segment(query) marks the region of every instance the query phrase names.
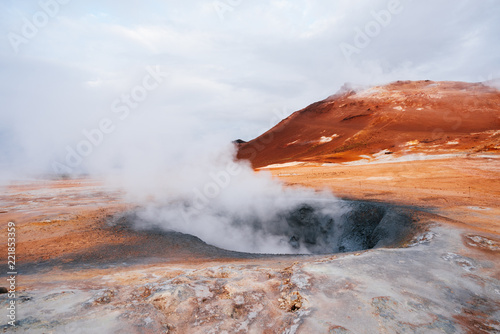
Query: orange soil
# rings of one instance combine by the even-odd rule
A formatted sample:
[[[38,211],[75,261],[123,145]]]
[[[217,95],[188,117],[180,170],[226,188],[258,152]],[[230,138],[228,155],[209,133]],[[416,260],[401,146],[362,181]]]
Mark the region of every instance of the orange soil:
[[[120,225],[109,224],[114,215],[130,210],[133,206],[122,201],[120,192],[107,190],[100,182],[85,179],[75,180],[48,180],[14,184],[3,189],[0,199],[0,221],[6,230],[8,222],[15,222],[16,234],[16,264],[28,269],[33,268],[39,263],[55,266],[75,264],[85,262],[106,264],[112,262],[133,260],[139,258],[155,258],[172,263],[188,263],[192,265],[212,261],[210,255],[179,244],[158,234],[135,231]],[[7,252],[0,252],[0,263],[7,264]],[[0,233],[0,243],[7,245],[7,233]]]
[[[389,202],[405,205],[414,205],[434,212],[449,219],[449,223],[499,235],[500,231],[500,165],[498,159],[478,158],[456,158],[440,160],[424,160],[408,162],[358,165],[331,165],[307,164],[303,166],[264,169],[291,186],[297,185],[331,189],[337,196],[345,198]],[[6,190],[11,205],[3,206],[0,215],[2,222],[15,221],[17,232],[17,260],[21,263],[37,263],[54,259],[64,262],[88,258],[101,261],[123,259],[139,256],[155,256],[181,262],[203,260],[198,254],[192,254],[171,244],[166,244],[162,238],[107,226],[105,221],[113,214],[130,208],[119,201],[118,195],[98,191],[94,193],[88,193],[88,182],[72,181],[54,181],[36,184],[12,186]],[[40,188],[54,190],[71,187],[75,196],[72,201],[64,197],[56,198],[38,207],[33,207],[33,199],[26,193]],[[23,205],[31,205],[28,211],[18,210]],[[5,261],[6,254],[0,254],[0,261]],[[2,233],[0,242],[5,242],[6,235]]]
[[[302,166],[262,169],[268,171],[288,184],[331,189],[337,196],[345,198],[389,202],[406,205],[412,205],[430,209],[443,216],[449,218],[451,222],[493,233],[500,234],[500,159],[494,158],[465,157],[439,160],[420,160],[407,162],[355,165],[336,165],[306,164]]]

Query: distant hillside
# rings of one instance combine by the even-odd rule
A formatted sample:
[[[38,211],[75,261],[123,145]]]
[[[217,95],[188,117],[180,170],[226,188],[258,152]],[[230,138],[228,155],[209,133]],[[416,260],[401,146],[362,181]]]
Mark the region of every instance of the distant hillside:
[[[356,90],[345,87],[336,94],[296,112],[262,135],[246,143],[239,143],[238,159],[249,159],[256,168],[272,164],[299,161],[330,162],[341,162],[357,160],[367,155],[416,153],[437,154],[455,152],[500,152],[500,91],[480,83],[448,82],[427,81],[399,81],[383,86],[378,86],[362,90]]]

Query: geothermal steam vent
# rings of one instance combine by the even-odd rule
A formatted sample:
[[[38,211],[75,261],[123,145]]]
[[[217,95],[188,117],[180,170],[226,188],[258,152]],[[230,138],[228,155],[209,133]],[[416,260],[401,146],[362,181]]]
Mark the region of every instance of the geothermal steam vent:
[[[319,254],[350,252],[382,247],[397,247],[412,237],[415,231],[411,217],[385,205],[363,202],[350,202],[351,210],[339,216],[332,216],[328,211],[322,210],[321,206],[315,206],[308,204],[301,205],[292,211],[285,213],[283,217],[287,224],[287,228],[274,231],[280,233],[288,239],[288,243],[295,249],[306,248],[310,253]]]
[[[177,242],[183,239],[194,248],[193,239],[198,243],[206,243],[227,250],[249,253],[286,254],[326,254],[358,251],[382,247],[399,247],[408,242],[421,230],[413,221],[411,213],[404,209],[384,204],[367,202],[330,200],[316,200],[297,203],[288,209],[277,210],[272,216],[263,218],[256,214],[251,216],[239,216],[222,211],[209,214],[204,214],[197,217],[191,216],[189,221],[177,221],[177,205],[128,213],[121,221],[150,233],[160,233],[166,237],[175,237]],[[159,221],[156,217],[165,217],[163,221]],[[150,221],[154,215],[155,222]]]

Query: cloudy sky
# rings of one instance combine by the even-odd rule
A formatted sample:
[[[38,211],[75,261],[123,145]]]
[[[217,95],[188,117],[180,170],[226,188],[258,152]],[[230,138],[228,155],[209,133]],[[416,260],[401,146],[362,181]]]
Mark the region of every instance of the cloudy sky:
[[[186,152],[202,155],[210,148],[238,138],[252,139],[292,112],[335,93],[345,82],[360,84],[378,84],[400,79],[460,80],[476,82],[498,77],[500,73],[500,2],[495,0],[425,0],[421,1],[335,0],[271,0],[267,1],[227,0],[103,1],[55,0],[27,1],[3,0],[0,4],[0,169],[5,177],[7,171],[38,173],[54,171],[61,166],[80,171],[99,170],[99,166],[118,168],[126,164],[139,165],[143,162],[165,165],[187,161]]]

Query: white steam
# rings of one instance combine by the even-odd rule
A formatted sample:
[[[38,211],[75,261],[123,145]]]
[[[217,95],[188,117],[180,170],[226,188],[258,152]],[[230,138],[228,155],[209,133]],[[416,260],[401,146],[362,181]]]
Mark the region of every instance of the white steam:
[[[234,149],[232,145],[221,152],[199,158],[196,163],[188,163],[178,170],[166,170],[164,175],[151,175],[153,178],[140,178],[124,173],[112,178],[115,182],[119,181],[127,192],[128,199],[141,206],[134,211],[137,217],[134,227],[139,229],[158,228],[167,231],[174,231],[197,236],[205,242],[224,249],[255,253],[309,253],[302,243],[295,247],[289,243],[290,238],[286,233],[288,226],[281,214],[290,212],[300,206],[309,203],[316,206],[324,202],[323,212],[332,217],[340,217],[346,210],[332,194],[326,190],[319,192],[312,189],[286,186],[265,172],[255,173],[248,163],[234,160]]]

